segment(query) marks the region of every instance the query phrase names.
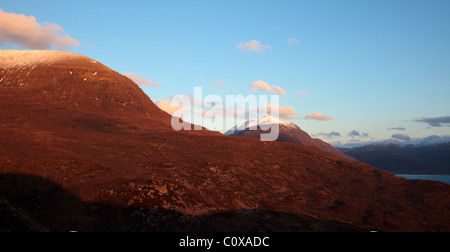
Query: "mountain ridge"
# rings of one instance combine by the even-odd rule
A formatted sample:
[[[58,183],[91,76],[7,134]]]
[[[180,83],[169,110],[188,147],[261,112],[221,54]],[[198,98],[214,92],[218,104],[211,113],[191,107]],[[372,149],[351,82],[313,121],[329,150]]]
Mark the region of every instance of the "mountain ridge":
[[[337,148],[348,149],[365,147],[372,146],[384,146],[388,145],[409,146],[421,146],[437,144],[443,143],[450,142],[450,136],[442,136],[432,135],[427,137],[421,138],[410,138],[407,136],[408,140],[401,140],[392,138],[392,139],[356,143],[351,143],[343,144],[339,142],[337,143],[333,143],[332,145]]]
[[[314,147],[321,150],[335,155],[350,161],[357,161],[352,157],[346,155],[329,144],[319,139],[314,139],[297,125],[289,122],[285,122],[270,116],[266,116],[256,120],[247,120],[237,125],[225,133],[225,135],[252,138],[261,138],[261,134],[271,132],[265,128],[269,128],[274,124],[279,124],[279,134],[276,141],[294,143],[310,147]],[[264,126],[264,129],[260,128]]]

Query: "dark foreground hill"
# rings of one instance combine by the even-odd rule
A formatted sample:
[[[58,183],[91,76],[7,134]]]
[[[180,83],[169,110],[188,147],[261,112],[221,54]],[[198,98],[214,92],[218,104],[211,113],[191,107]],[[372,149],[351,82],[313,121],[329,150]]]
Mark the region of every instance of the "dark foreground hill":
[[[208,131],[174,131],[170,126],[170,116],[158,109],[148,97],[132,81],[97,62],[86,57],[68,53],[39,51],[0,51],[0,231],[67,231],[71,230],[94,231],[348,231],[361,231],[375,229],[383,231],[450,231],[450,186],[440,183],[402,179],[363,163],[349,161],[315,148],[292,143],[264,142],[254,139],[231,137]]]

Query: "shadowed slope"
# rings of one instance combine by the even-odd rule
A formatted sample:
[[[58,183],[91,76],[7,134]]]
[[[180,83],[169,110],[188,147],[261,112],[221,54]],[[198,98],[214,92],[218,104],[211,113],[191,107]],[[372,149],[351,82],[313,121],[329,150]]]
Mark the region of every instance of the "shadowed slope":
[[[161,209],[122,208],[117,206],[103,203],[87,203],[80,200],[50,181],[38,177],[14,174],[0,174],[0,181],[2,188],[0,199],[0,232],[8,231],[13,232],[28,232],[55,231],[59,232],[78,231],[133,231],[148,232],[163,231],[167,232],[182,231],[193,231],[200,232],[223,231],[233,232],[240,231],[258,232],[267,231],[289,231],[293,232],[312,231],[320,232],[325,231],[362,231],[364,230],[348,223],[341,223],[336,221],[318,220],[311,217],[285,213],[259,210],[247,210],[224,212],[190,217],[178,212]]]

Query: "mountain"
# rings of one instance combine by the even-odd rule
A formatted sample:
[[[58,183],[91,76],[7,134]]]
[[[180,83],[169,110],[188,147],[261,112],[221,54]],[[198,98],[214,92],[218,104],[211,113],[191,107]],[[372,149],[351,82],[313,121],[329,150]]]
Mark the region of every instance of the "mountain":
[[[418,139],[414,139],[410,141],[405,141],[404,140],[403,145],[412,145],[421,146],[434,145],[438,144],[449,143],[450,141],[450,136],[442,136],[432,135],[434,136],[429,136],[424,138]]]
[[[407,146],[417,146],[415,147],[430,145],[445,143],[450,142],[450,136],[441,136],[433,135],[428,137],[420,138],[415,138],[411,139],[407,135],[405,139],[398,139],[394,138],[390,139],[374,141],[366,142],[348,143],[344,144],[337,142],[332,144],[335,148],[344,149],[349,149],[362,147],[373,146],[383,146],[396,145],[404,147]]]
[[[46,51],[0,51],[0,231],[256,231],[450,231],[450,185],[428,181],[409,181],[360,162],[351,162],[319,149],[298,144],[281,142],[262,142],[257,139],[225,136],[217,132],[206,131],[174,131],[170,124],[171,116],[160,110],[134,82],[95,60],[73,53]]]
[[[0,95],[3,101],[1,105],[2,112],[0,116],[1,121],[11,123],[17,126],[23,127],[32,121],[34,125],[49,130],[60,130],[89,129],[108,132],[126,131],[144,127],[143,120],[154,120],[151,118],[158,118],[154,126],[169,127],[170,123],[170,117],[159,109],[141,90],[138,86],[126,77],[87,57],[71,53],[52,51],[2,51],[0,63]]]
[[[352,161],[356,161],[356,159],[346,155],[340,151],[329,144],[319,139],[314,139],[307,133],[295,124],[277,119],[270,116],[266,116],[256,120],[248,120],[241,123],[237,125],[225,133],[225,135],[233,136],[237,136],[251,138],[261,138],[261,134],[269,132],[260,128],[263,127],[270,127],[270,125],[277,124],[279,125],[279,135],[276,141],[294,143],[299,144],[310,147],[314,147],[318,149],[326,152],[331,153],[339,157]]]
[[[384,144],[373,144],[361,147],[350,149],[340,149],[346,154],[353,157],[362,162],[364,162],[381,169],[397,174],[450,174],[450,142],[445,142],[433,144],[438,139],[434,137],[430,137],[413,144],[398,143]]]

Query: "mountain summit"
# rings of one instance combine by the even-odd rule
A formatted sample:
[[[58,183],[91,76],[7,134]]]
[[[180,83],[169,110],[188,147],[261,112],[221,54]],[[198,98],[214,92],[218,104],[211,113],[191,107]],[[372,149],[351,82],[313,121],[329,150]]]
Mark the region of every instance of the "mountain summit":
[[[252,129],[256,130],[262,126],[269,126],[273,124],[277,124],[282,125],[288,127],[299,127],[294,124],[289,122],[282,121],[269,115],[268,115],[256,120],[248,120],[241,123],[235,126],[231,129],[226,132],[225,135],[232,135],[240,131],[248,130]]]
[[[138,85],[128,78],[107,67],[93,59],[73,53],[54,51],[2,50],[0,54],[0,96],[3,101],[0,117],[1,121],[6,122],[14,117],[17,124],[22,125],[29,124],[29,120],[33,120],[45,128],[57,128],[61,129],[88,128],[103,131],[112,131],[141,128],[148,128],[148,121],[154,121],[153,127],[160,127],[167,130],[171,129],[170,122],[171,117],[159,109],[141,89]],[[45,118],[54,118],[46,121]]]
[[[304,131],[297,125],[293,123],[283,121],[273,117],[269,116],[265,116],[257,120],[248,120],[241,123],[237,125],[225,133],[225,135],[233,136],[237,136],[251,138],[260,138],[262,133],[266,133],[267,132],[266,128],[273,124],[279,124],[279,135],[276,141],[281,142],[287,142],[299,144],[310,147],[314,147],[318,149],[326,152],[331,153],[339,157],[352,161],[356,161],[357,160],[346,155],[336,148],[325,142],[319,139],[313,139],[309,134]]]
[[[0,52],[0,82],[2,94],[8,92],[33,96],[37,99],[43,99],[49,102],[65,102],[77,107],[86,107],[91,110],[97,108],[112,110],[131,110],[135,112],[153,114],[161,112],[133,81],[98,62],[87,57],[73,53],[54,51],[31,51],[21,50],[15,51],[5,50]]]

